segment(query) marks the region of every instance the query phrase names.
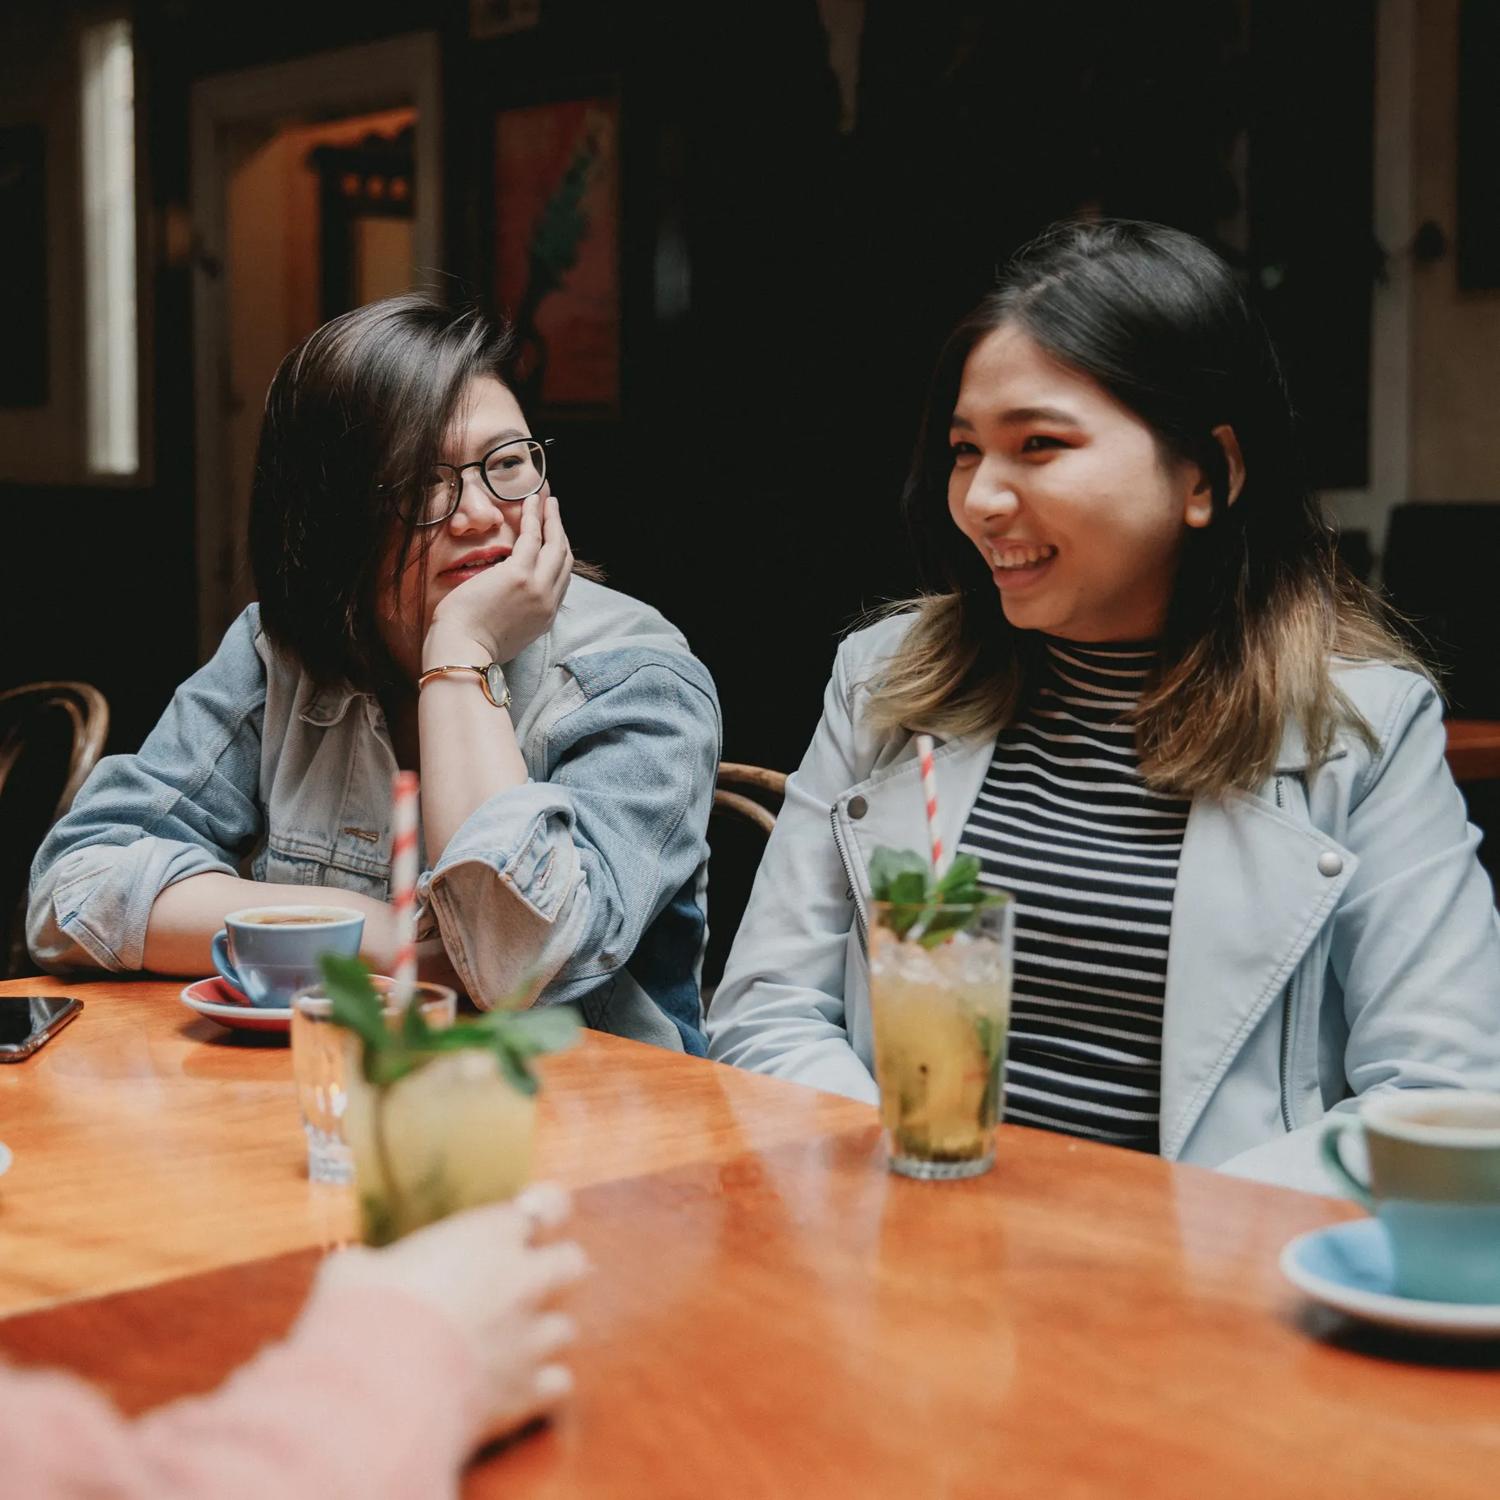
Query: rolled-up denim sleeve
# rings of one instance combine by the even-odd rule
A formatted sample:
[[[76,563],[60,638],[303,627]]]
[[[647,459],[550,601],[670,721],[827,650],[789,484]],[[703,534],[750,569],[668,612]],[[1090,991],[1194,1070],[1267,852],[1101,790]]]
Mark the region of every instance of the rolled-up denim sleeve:
[[[95,968],[118,972],[141,969],[150,910],[159,892],[180,880],[209,871],[237,874],[237,860],[259,838],[264,820],[258,801],[260,746],[265,697],[265,667],[256,647],[257,620],[253,607],[234,622],[213,659],[182,685],[137,754],[104,758],[82,787],[69,813],[52,829],[33,862],[26,933],[32,957],[46,969]]]
[[[460,826],[421,888],[437,918],[446,950],[475,1002],[490,1006],[526,992],[546,1004],[578,998],[627,964],[651,923],[702,868],[720,745],[720,714],[711,676],[695,658],[637,651],[596,653],[569,661],[571,705],[546,735],[547,778],[501,792],[484,803]]]

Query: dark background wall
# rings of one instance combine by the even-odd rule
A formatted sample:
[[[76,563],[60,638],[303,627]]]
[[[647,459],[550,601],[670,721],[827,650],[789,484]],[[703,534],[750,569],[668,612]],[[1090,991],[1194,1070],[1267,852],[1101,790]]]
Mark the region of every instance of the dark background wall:
[[[454,290],[488,298],[492,119],[499,106],[606,85],[620,92],[623,163],[623,392],[619,419],[563,424],[557,474],[576,548],[681,623],[721,683],[729,756],[790,767],[807,743],[838,634],[866,609],[914,586],[894,509],[929,367],[946,327],[987,288],[998,262],[1050,219],[1080,210],[1154,217],[1211,237],[1242,265],[1277,330],[1310,417],[1322,481],[1339,486],[1364,482],[1371,254],[1370,174],[1373,2],[1052,0],[1048,5],[871,0],[866,9],[853,129],[840,130],[840,98],[815,0],[772,0],[754,5],[544,0],[539,29],[487,44],[468,39],[467,4],[266,0],[252,7],[142,0],[135,14],[151,222],[187,202],[188,86],[201,77],[411,30],[436,28],[444,39],[446,264]],[[195,660],[189,268],[154,258],[156,471],[148,490],[0,487],[4,527],[0,628],[6,682],[53,675],[91,678],[115,708],[114,748],[135,746]],[[668,224],[685,246],[691,291],[685,309],[666,316],[656,302],[656,255]]]

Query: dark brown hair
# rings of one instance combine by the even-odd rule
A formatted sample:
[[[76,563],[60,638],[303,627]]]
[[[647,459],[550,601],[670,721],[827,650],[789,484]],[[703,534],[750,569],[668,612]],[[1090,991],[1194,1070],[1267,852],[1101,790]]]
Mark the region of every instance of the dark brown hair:
[[[470,379],[488,375],[504,380],[512,343],[510,332],[472,307],[454,311],[421,294],[405,294],[373,302],[329,321],[285,356],[269,388],[258,446],[250,509],[250,553],[263,627],[274,646],[296,660],[320,685],[341,681],[372,691],[389,677],[390,667],[377,625],[377,596],[404,571],[413,548],[426,545],[411,519],[420,513],[415,503]],[[398,537],[392,573],[381,565],[391,557],[392,527]]]
[[[868,706],[872,724],[949,734],[994,733],[1012,719],[1022,700],[1035,647],[1028,634],[1008,624],[988,569],[948,516],[949,429],[965,362],[980,340],[1004,325],[1022,329],[1048,356],[1096,381],[1151,429],[1162,455],[1198,465],[1209,479],[1213,509],[1209,526],[1185,531],[1156,674],[1134,716],[1143,775],[1151,784],[1192,794],[1258,786],[1271,771],[1287,723],[1299,722],[1314,760],[1326,753],[1339,723],[1373,736],[1330,675],[1333,656],[1382,661],[1424,670],[1388,625],[1380,602],[1337,561],[1331,532],[1302,475],[1290,403],[1272,345],[1227,264],[1204,243],[1181,231],[1136,221],[1092,221],[1058,224],[1020,252],[995,289],[953,332],[939,357],[903,502],[929,592],[895,607],[917,615]],[[1227,461],[1213,431],[1223,423],[1233,428],[1243,455],[1246,477],[1237,501],[1229,505]]]

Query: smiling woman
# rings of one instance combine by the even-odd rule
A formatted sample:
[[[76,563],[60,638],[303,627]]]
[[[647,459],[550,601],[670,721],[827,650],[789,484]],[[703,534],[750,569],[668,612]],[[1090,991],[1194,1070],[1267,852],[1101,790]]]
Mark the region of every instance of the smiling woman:
[[[375,302],[327,323],[284,359],[267,396],[252,499],[251,552],[259,598],[231,628],[215,658],[183,686],[138,755],[106,759],[37,855],[28,928],[33,955],[45,965],[203,974],[211,967],[210,940],[231,909],[337,895],[364,915],[364,955],[384,970],[397,944],[390,898],[390,779],[399,766],[422,772],[424,965],[435,977],[456,978],[478,1004],[576,1000],[589,1024],[674,1048],[704,1051],[696,973],[704,938],[705,831],[719,755],[719,713],[712,680],[676,629],[652,608],[598,585],[574,560],[540,440],[506,382],[509,337],[474,311],[453,312],[417,295]]]
[[[990,565],[1006,619],[1012,626],[1088,641],[1152,639],[1164,629],[1184,526],[1204,527],[1212,516],[1195,466],[1162,450],[1150,428],[1096,382],[1050,357],[1024,329],[1004,324],[979,340],[966,362],[950,425],[952,466],[947,488],[952,519]],[[1232,429],[1225,424],[1215,432],[1233,472],[1227,504],[1237,498],[1244,472]]]
[[[904,500],[929,590],[842,645],[823,721],[795,776],[708,1021],[714,1057],[872,1099],[873,1023],[864,947],[873,851],[939,845],[973,857],[986,884],[1017,896],[1005,1118],[1304,1187],[1324,1188],[1314,1153],[1323,1115],[1373,1088],[1500,1085],[1500,928],[1460,797],[1445,766],[1441,706],[1427,676],[1384,624],[1378,603],[1338,566],[1325,522],[1297,470],[1292,414],[1274,353],[1227,265],[1196,239],[1158,225],[1100,222],[1060,226],[1026,249],[941,352]],[[915,737],[937,735],[935,828],[925,827]]]

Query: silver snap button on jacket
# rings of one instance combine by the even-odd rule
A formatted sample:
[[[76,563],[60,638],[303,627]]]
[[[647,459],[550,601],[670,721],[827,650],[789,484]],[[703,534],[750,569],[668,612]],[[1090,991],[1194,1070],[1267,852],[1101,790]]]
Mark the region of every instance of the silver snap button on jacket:
[[[1339,855],[1331,851],[1326,851],[1319,855],[1317,863],[1319,872],[1325,876],[1332,877],[1339,875],[1343,869],[1343,860]]]
[[[856,795],[847,803],[847,814],[852,819],[863,819],[868,809],[867,800],[862,796]]]

